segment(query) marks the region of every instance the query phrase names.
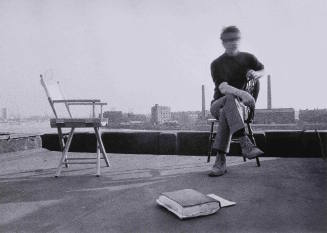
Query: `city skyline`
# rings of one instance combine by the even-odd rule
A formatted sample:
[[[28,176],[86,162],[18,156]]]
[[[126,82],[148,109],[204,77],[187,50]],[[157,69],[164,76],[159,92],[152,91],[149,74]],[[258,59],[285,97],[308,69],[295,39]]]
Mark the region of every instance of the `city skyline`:
[[[13,113],[9,111],[11,110],[5,107],[0,107],[2,108],[6,108],[7,112],[7,119],[31,118],[32,117],[52,118],[54,117],[52,112],[50,108],[48,112],[44,111],[43,113],[37,114],[27,114]],[[144,112],[128,111],[124,111],[121,109],[112,108],[110,109],[105,109],[104,112],[121,112],[124,114],[139,114],[147,116],[151,116],[151,107],[148,112],[142,113]],[[312,111],[317,110],[325,111],[327,108],[302,108],[296,109],[291,107],[281,108],[277,108],[273,107],[272,110],[284,109],[288,109],[290,108],[294,109],[294,110],[297,115],[300,111],[309,110],[307,111],[312,110]],[[197,112],[201,113],[202,109],[198,108],[200,109],[194,109],[178,110],[174,110],[170,111],[173,113],[188,112]],[[265,107],[267,108],[256,108],[256,110],[266,110],[270,108]],[[210,112],[210,111],[207,107],[205,110],[206,112]],[[170,106],[166,106],[164,107],[168,107],[172,108]],[[161,106],[165,106],[160,104],[159,104]],[[155,105],[154,103],[153,106]]]
[[[201,110],[201,85],[205,85],[206,91],[205,97],[207,110],[212,99],[214,86],[210,74],[209,64],[224,51],[218,38],[222,27],[233,24],[239,26],[243,35],[241,50],[254,53],[266,68],[266,73],[271,75],[273,107],[291,107],[297,110],[302,109],[327,108],[321,94],[325,92],[324,63],[324,55],[327,50],[327,33],[323,30],[326,19],[327,2],[318,0],[314,2],[293,0],[283,1],[190,1],[150,1],[146,0],[134,1],[130,0],[118,1],[48,1],[24,0],[16,1],[2,0],[0,4],[0,27],[5,29],[0,38],[0,72],[1,82],[0,107],[8,107],[8,113],[23,116],[52,114],[39,80],[39,74],[47,71],[52,73],[54,78],[60,81],[67,97],[72,98],[99,98],[110,104],[105,110],[120,109],[125,112],[148,113],[153,104],[168,105],[174,111]],[[266,75],[262,80],[262,86],[256,108],[265,108],[267,101]]]

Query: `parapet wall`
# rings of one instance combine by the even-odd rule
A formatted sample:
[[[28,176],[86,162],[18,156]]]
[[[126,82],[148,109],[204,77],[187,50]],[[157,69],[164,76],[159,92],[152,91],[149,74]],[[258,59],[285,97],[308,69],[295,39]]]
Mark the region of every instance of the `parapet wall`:
[[[110,153],[147,154],[163,154],[192,155],[207,155],[209,143],[208,140],[209,136],[209,132],[189,131],[172,132],[134,131],[128,132],[103,132],[102,137],[106,151]],[[258,146],[265,152],[265,156],[290,157],[322,157],[321,148],[316,132],[312,131],[268,131],[263,133],[255,133],[255,138]],[[95,152],[96,144],[95,134],[91,133],[75,133],[73,139],[70,150],[72,152]],[[58,138],[58,134],[45,134],[41,136],[42,138],[42,147],[51,150],[58,151],[60,150]],[[323,150],[326,154],[327,148],[327,131],[322,131],[320,134]],[[240,155],[240,149],[239,144],[232,142],[230,155]]]
[[[5,135],[1,135],[0,138],[0,153],[6,153],[18,151],[35,149],[40,148],[41,148],[42,144],[41,136],[37,135],[15,134],[7,134]]]

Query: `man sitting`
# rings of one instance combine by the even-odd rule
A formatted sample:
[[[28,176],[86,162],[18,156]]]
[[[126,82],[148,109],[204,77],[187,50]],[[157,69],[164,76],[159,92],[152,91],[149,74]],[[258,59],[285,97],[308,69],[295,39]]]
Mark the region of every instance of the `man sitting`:
[[[260,78],[263,74],[264,68],[263,64],[259,62],[255,56],[249,53],[241,52],[238,49],[241,36],[240,31],[236,26],[230,26],[223,29],[220,37],[226,52],[220,56],[211,63],[211,74],[215,85],[214,96],[214,100],[212,101],[210,110],[212,115],[219,120],[219,123],[215,140],[213,144],[213,151],[216,156],[216,160],[210,173],[209,176],[220,176],[226,173],[226,152],[228,154],[232,135],[239,139],[243,155],[250,160],[264,153],[260,149],[255,146],[246,135],[244,124],[244,105],[251,108],[255,108],[255,100],[245,89],[248,80]]]

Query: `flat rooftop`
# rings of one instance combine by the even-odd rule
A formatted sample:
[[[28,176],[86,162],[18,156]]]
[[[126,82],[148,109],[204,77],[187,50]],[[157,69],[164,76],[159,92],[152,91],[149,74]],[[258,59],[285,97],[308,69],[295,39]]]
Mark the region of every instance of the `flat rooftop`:
[[[110,154],[111,168],[106,168],[102,160],[102,177],[95,177],[95,165],[73,165],[63,169],[62,176],[56,179],[54,175],[60,156],[60,152],[52,152],[45,149],[37,149],[10,153],[0,154],[0,232],[163,232],[304,232],[327,232],[327,162],[319,158],[261,158],[261,167],[256,167],[255,161],[243,162],[241,157],[227,157],[228,173],[221,177],[212,178],[207,176],[214,159],[210,164],[206,163],[206,157],[166,155],[152,155]],[[213,193],[236,202],[235,206],[221,209],[214,215],[185,220],[180,220],[172,214],[157,205],[155,201],[161,192],[170,191],[191,187],[205,194]],[[74,156],[95,156],[95,154],[79,153],[70,153]]]

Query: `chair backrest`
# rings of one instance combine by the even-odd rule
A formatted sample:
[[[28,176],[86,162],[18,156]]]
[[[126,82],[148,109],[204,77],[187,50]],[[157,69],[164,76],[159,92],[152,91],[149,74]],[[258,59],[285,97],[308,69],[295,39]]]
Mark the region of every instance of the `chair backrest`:
[[[58,81],[55,81],[53,80],[51,75],[42,75],[41,73],[40,78],[40,82],[44,89],[50,105],[54,114],[57,119],[58,117],[58,113],[54,105],[54,100],[65,100],[65,98],[61,89]],[[67,103],[63,103],[65,104],[65,108],[70,118],[72,118],[72,116],[71,112]]]
[[[249,81],[248,80],[245,90],[254,97],[254,98],[256,102],[259,94],[260,88],[260,84],[259,79],[253,79]],[[255,109],[249,108],[248,108],[248,119],[245,120],[248,122],[252,122],[254,117]]]
[[[253,79],[247,82],[246,91],[252,95],[254,98],[256,102],[257,100],[260,89],[260,84],[259,79]]]

